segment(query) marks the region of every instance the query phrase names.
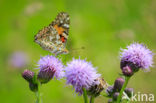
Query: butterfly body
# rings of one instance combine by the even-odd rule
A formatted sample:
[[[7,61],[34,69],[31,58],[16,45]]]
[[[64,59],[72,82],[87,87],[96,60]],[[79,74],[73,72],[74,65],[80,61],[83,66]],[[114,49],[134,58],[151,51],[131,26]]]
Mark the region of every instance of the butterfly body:
[[[35,35],[35,39],[34,41],[38,44],[45,50],[50,51],[50,52],[56,54],[54,55],[63,54],[67,54],[68,52],[68,51],[65,47],[68,37],[69,27],[70,22],[69,15],[67,13],[63,12],[62,12],[60,13],[59,13],[53,22],[46,27],[41,30]]]

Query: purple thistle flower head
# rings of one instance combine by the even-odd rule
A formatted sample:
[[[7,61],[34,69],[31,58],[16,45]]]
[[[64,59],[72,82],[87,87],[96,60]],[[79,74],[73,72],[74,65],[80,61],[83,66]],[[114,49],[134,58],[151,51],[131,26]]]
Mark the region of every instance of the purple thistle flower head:
[[[83,92],[82,88],[83,89],[84,87],[87,91],[93,84],[94,86],[95,80],[96,79],[100,77],[100,74],[97,74],[97,72],[95,68],[93,67],[91,63],[86,61],[87,60],[73,59],[72,61],[68,63],[65,69],[65,74],[67,82],[67,84],[71,84],[75,89],[75,91],[77,94],[78,92],[80,96]]]
[[[121,49],[122,51],[120,56],[121,58],[121,69],[126,66],[126,65],[131,64],[138,69],[140,68],[148,70],[148,68],[152,66],[153,62],[153,55],[154,55],[145,45],[137,43],[134,43],[132,44],[128,46],[127,45],[127,49]]]
[[[40,67],[40,70],[38,74],[38,78],[41,82],[42,83],[46,83],[51,80],[55,75],[56,79],[60,79],[60,78],[64,77],[63,67],[62,62],[55,57],[53,56],[48,56],[50,55],[42,57],[41,58],[38,63],[39,69]]]

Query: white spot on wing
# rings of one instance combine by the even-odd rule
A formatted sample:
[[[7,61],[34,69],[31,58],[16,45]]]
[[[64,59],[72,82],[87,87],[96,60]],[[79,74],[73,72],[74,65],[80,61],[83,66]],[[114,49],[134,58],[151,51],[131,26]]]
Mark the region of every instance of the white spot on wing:
[[[53,38],[53,37],[51,35],[49,38],[51,42]]]
[[[60,39],[60,36],[58,35],[56,35],[56,39]]]
[[[69,28],[69,25],[67,24],[62,25],[67,28]]]

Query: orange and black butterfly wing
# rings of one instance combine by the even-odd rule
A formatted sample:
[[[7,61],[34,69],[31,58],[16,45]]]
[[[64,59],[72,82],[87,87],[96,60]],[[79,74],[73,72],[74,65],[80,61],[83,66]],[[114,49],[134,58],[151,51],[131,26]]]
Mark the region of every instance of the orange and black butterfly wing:
[[[60,40],[64,43],[66,43],[66,42],[68,38],[69,27],[70,23],[70,19],[68,14],[64,12],[60,12],[62,13],[59,13],[55,19],[50,25],[54,27],[57,31],[60,36]]]
[[[50,25],[39,31],[37,35],[35,35],[35,42],[40,45],[43,49],[47,50],[57,55],[58,54],[68,53],[68,51],[65,47],[65,44],[68,38],[69,24],[70,23],[69,19],[69,15],[66,13],[62,12],[60,13],[59,13],[55,19]]]

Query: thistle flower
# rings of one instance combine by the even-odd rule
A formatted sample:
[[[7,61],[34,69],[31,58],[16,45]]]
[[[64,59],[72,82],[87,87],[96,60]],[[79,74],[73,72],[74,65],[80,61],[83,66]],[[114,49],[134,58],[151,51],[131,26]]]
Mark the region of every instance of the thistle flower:
[[[134,43],[132,44],[128,46],[127,45],[127,49],[121,49],[122,51],[120,56],[121,58],[121,69],[126,66],[128,65],[132,65],[131,66],[133,70],[134,71],[138,71],[139,67],[140,68],[148,70],[148,68],[152,66],[153,62],[153,55],[152,51],[149,50],[145,45],[137,43]]]
[[[41,83],[46,83],[51,80],[55,75],[56,79],[59,79],[63,77],[64,75],[62,62],[53,56],[48,56],[50,55],[43,57],[42,56],[38,63],[38,65],[40,69],[39,73],[38,74],[38,79],[39,79]]]
[[[86,61],[87,60],[73,59],[72,61],[68,63],[65,69],[65,74],[67,82],[67,84],[71,84],[75,89],[75,92],[79,94],[80,96],[83,92],[83,90],[81,89],[86,88],[84,89],[89,90],[89,89],[93,84],[94,86],[95,81],[94,80],[98,78],[99,76],[100,78],[100,74],[97,74],[97,72],[95,68],[93,67],[91,63]]]

